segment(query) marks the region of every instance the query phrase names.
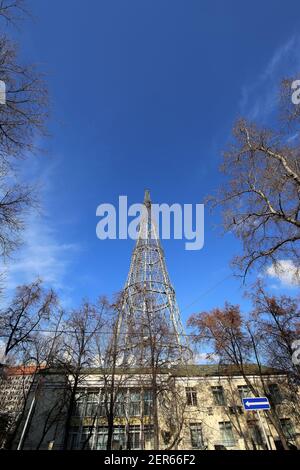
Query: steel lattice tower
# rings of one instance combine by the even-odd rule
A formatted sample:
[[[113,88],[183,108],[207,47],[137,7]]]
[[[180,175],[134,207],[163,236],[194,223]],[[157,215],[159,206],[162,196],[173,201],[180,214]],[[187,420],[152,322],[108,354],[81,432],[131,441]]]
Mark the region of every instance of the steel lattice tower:
[[[146,364],[149,358],[151,334],[155,333],[156,337],[160,336],[162,355],[172,356],[174,362],[185,362],[191,358],[191,354],[187,339],[182,325],[174,291],[169,278],[164,257],[164,253],[159,240],[156,224],[151,212],[151,203],[149,191],[145,190],[144,204],[140,224],[138,238],[133,252],[128,276],[123,293],[123,300],[119,320],[119,334],[125,338],[124,346],[127,353],[134,357],[134,363]]]

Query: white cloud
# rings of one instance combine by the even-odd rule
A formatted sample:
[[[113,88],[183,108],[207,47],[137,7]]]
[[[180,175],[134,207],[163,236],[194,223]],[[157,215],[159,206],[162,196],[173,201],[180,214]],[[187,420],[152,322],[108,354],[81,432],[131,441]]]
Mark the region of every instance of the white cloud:
[[[214,363],[212,364],[219,363],[220,359],[220,358],[217,354],[213,353],[196,353],[195,355],[194,353],[193,359],[194,363],[199,364],[209,364]]]
[[[292,260],[287,259],[283,260],[279,260],[276,264],[273,264],[266,269],[266,273],[269,277],[274,278],[280,281],[281,285],[284,287],[294,287],[300,285],[300,267],[297,267]]]
[[[239,105],[241,114],[246,116],[252,120],[268,118],[270,114],[274,111],[277,106],[279,97],[278,88],[280,81],[284,78],[298,76],[300,68],[300,57],[298,53],[300,45],[300,36],[294,35],[276,50],[270,59],[265,68],[256,80],[249,84],[245,84],[242,88],[242,96]]]
[[[45,283],[50,285],[57,289],[62,288],[67,268],[70,263],[72,254],[78,250],[78,246],[74,244],[68,244],[62,243],[57,240],[56,232],[49,225],[49,223],[45,217],[35,215],[31,217],[27,224],[23,237],[25,241],[23,247],[5,269],[5,286],[11,289],[18,285],[32,281],[39,276]]]
[[[21,284],[31,282],[38,277],[42,279],[46,285],[50,286],[57,290],[63,289],[64,298],[67,300],[66,293],[71,290],[71,286],[68,286],[66,282],[66,276],[75,253],[79,251],[79,246],[73,243],[63,242],[56,227],[55,219],[50,216],[49,206],[55,196],[55,190],[54,183],[56,174],[59,169],[59,158],[55,161],[45,161],[30,155],[31,165],[24,166],[21,170],[21,175],[23,180],[38,187],[38,194],[42,209],[39,211],[33,210],[27,216],[26,223],[26,227],[22,235],[23,246],[13,254],[13,258],[8,260],[7,264],[0,266],[0,272],[4,272],[4,288],[10,290]]]

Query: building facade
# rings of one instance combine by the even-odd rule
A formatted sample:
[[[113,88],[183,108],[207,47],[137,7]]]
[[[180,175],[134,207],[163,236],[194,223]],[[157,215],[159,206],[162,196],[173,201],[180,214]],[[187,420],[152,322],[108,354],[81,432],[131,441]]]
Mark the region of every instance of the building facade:
[[[242,405],[242,398],[252,395],[244,378],[231,367],[225,368],[211,365],[178,367],[172,370],[160,371],[158,378],[158,397],[159,449],[198,450],[247,450],[282,449],[282,444],[278,433],[266,412],[245,411]],[[73,379],[66,380],[62,372],[53,371],[43,372],[42,379],[35,380],[35,385],[30,389],[23,421],[16,436],[14,448],[18,446],[24,449],[62,449],[64,444],[68,389]],[[137,370],[117,372],[115,381],[112,449],[149,450],[154,449],[153,394],[150,372]],[[76,393],[75,405],[72,410],[71,426],[68,430],[68,449],[77,450],[106,450],[108,434],[107,405],[110,397],[107,393],[108,376],[98,369],[90,369],[83,372]],[[265,368],[262,376],[256,373],[255,366],[247,366],[247,379],[259,389],[263,385],[267,390],[272,412],[280,424],[290,449],[300,448],[300,433],[297,397],[295,402],[291,402],[286,374]],[[32,403],[33,398],[35,403],[33,408]]]
[[[20,418],[26,404],[32,384],[33,384],[36,371],[36,367],[28,366],[30,367],[5,367],[0,364],[0,448],[2,448],[9,438],[11,432],[14,428],[15,423],[17,423]]]

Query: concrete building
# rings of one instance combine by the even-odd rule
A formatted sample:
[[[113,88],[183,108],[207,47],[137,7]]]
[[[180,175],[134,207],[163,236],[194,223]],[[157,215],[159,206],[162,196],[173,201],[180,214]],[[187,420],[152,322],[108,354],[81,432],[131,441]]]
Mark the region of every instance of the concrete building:
[[[20,366],[16,367],[5,367],[0,364],[0,448],[2,448],[8,439],[11,432],[23,411],[29,392],[34,380],[34,376],[36,371],[36,367],[29,366],[29,367]]]
[[[282,447],[279,435],[265,412],[260,412],[260,420],[256,411],[244,411],[241,398],[251,395],[245,380],[233,366],[197,365],[180,367],[160,371],[158,376],[159,390],[158,402],[159,426],[159,449],[200,450],[226,449],[231,450],[260,450],[268,448],[275,450]],[[66,378],[64,373],[51,369],[42,373],[30,390],[23,421],[14,444],[15,449],[23,434],[21,447],[25,449],[62,449],[65,431],[67,390],[72,383],[72,378]],[[151,380],[150,370],[131,369],[126,371],[117,370],[115,389],[116,395],[114,413],[112,449],[153,449],[154,437]],[[107,391],[104,384],[108,385],[106,372],[99,369],[87,369],[82,374],[76,392],[76,404],[72,412],[71,427],[69,431],[68,449],[90,449],[105,450],[108,431],[106,411]],[[247,377],[257,388],[262,390],[262,382],[267,389],[272,411],[278,419],[290,447],[294,449],[300,448],[300,432],[298,410],[298,404],[291,401],[285,373],[264,367],[260,376],[255,365],[246,365]],[[32,407],[33,397],[35,402]]]

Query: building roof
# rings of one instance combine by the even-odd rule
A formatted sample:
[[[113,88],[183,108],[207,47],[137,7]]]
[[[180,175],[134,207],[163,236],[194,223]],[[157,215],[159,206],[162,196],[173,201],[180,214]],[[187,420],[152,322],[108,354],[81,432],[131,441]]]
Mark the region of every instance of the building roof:
[[[234,365],[218,364],[186,364],[184,365],[179,365],[168,368],[161,368],[156,372],[160,374],[166,374],[177,377],[197,377],[220,376],[241,376],[242,374],[240,368]],[[264,375],[287,375],[286,371],[265,366],[261,366],[261,372],[256,364],[244,364],[244,373],[247,375],[260,375],[260,373]],[[1,368],[5,369],[5,375],[33,375],[37,370],[37,366],[25,366],[21,365],[17,366],[5,366],[1,364]],[[151,374],[151,369],[148,367],[131,367],[127,368],[116,368],[116,375],[122,375]],[[112,371],[109,369],[95,367],[91,368],[85,368],[81,370],[81,374],[86,375],[109,375]],[[47,369],[43,367],[38,368],[45,374],[60,374],[66,372],[64,368],[55,368]]]
[[[187,365],[180,365],[169,368],[162,368],[157,371],[158,374],[166,374],[177,377],[195,377],[218,376],[241,376],[242,374],[240,370],[237,366],[233,365],[205,364],[201,365],[185,364]],[[146,375],[151,374],[151,370],[149,367],[145,368],[141,367],[131,367],[127,368],[116,368],[116,375],[132,375],[141,374]],[[95,367],[93,368],[88,368],[82,369],[81,374],[86,375],[109,375],[112,371],[109,369],[104,369]],[[265,366],[261,366],[261,373],[264,375],[286,375],[286,371],[281,370]],[[246,375],[260,375],[259,367],[255,364],[246,364],[244,367],[244,371]],[[52,374],[62,373],[64,369],[52,369],[46,372]]]
[[[10,366],[2,364],[1,363],[0,367],[3,373],[8,376],[32,375],[36,373],[37,371],[42,369],[44,367],[38,367],[33,365],[27,366],[22,365],[14,366]]]
[[[180,366],[175,369],[174,375],[179,376],[187,376],[185,375],[194,376],[233,376],[241,376],[241,369],[234,365],[206,364],[204,365],[190,365]],[[264,375],[287,374],[284,371],[265,366],[261,366],[261,372],[256,364],[244,364],[244,373],[247,375],[260,375],[260,373]]]

